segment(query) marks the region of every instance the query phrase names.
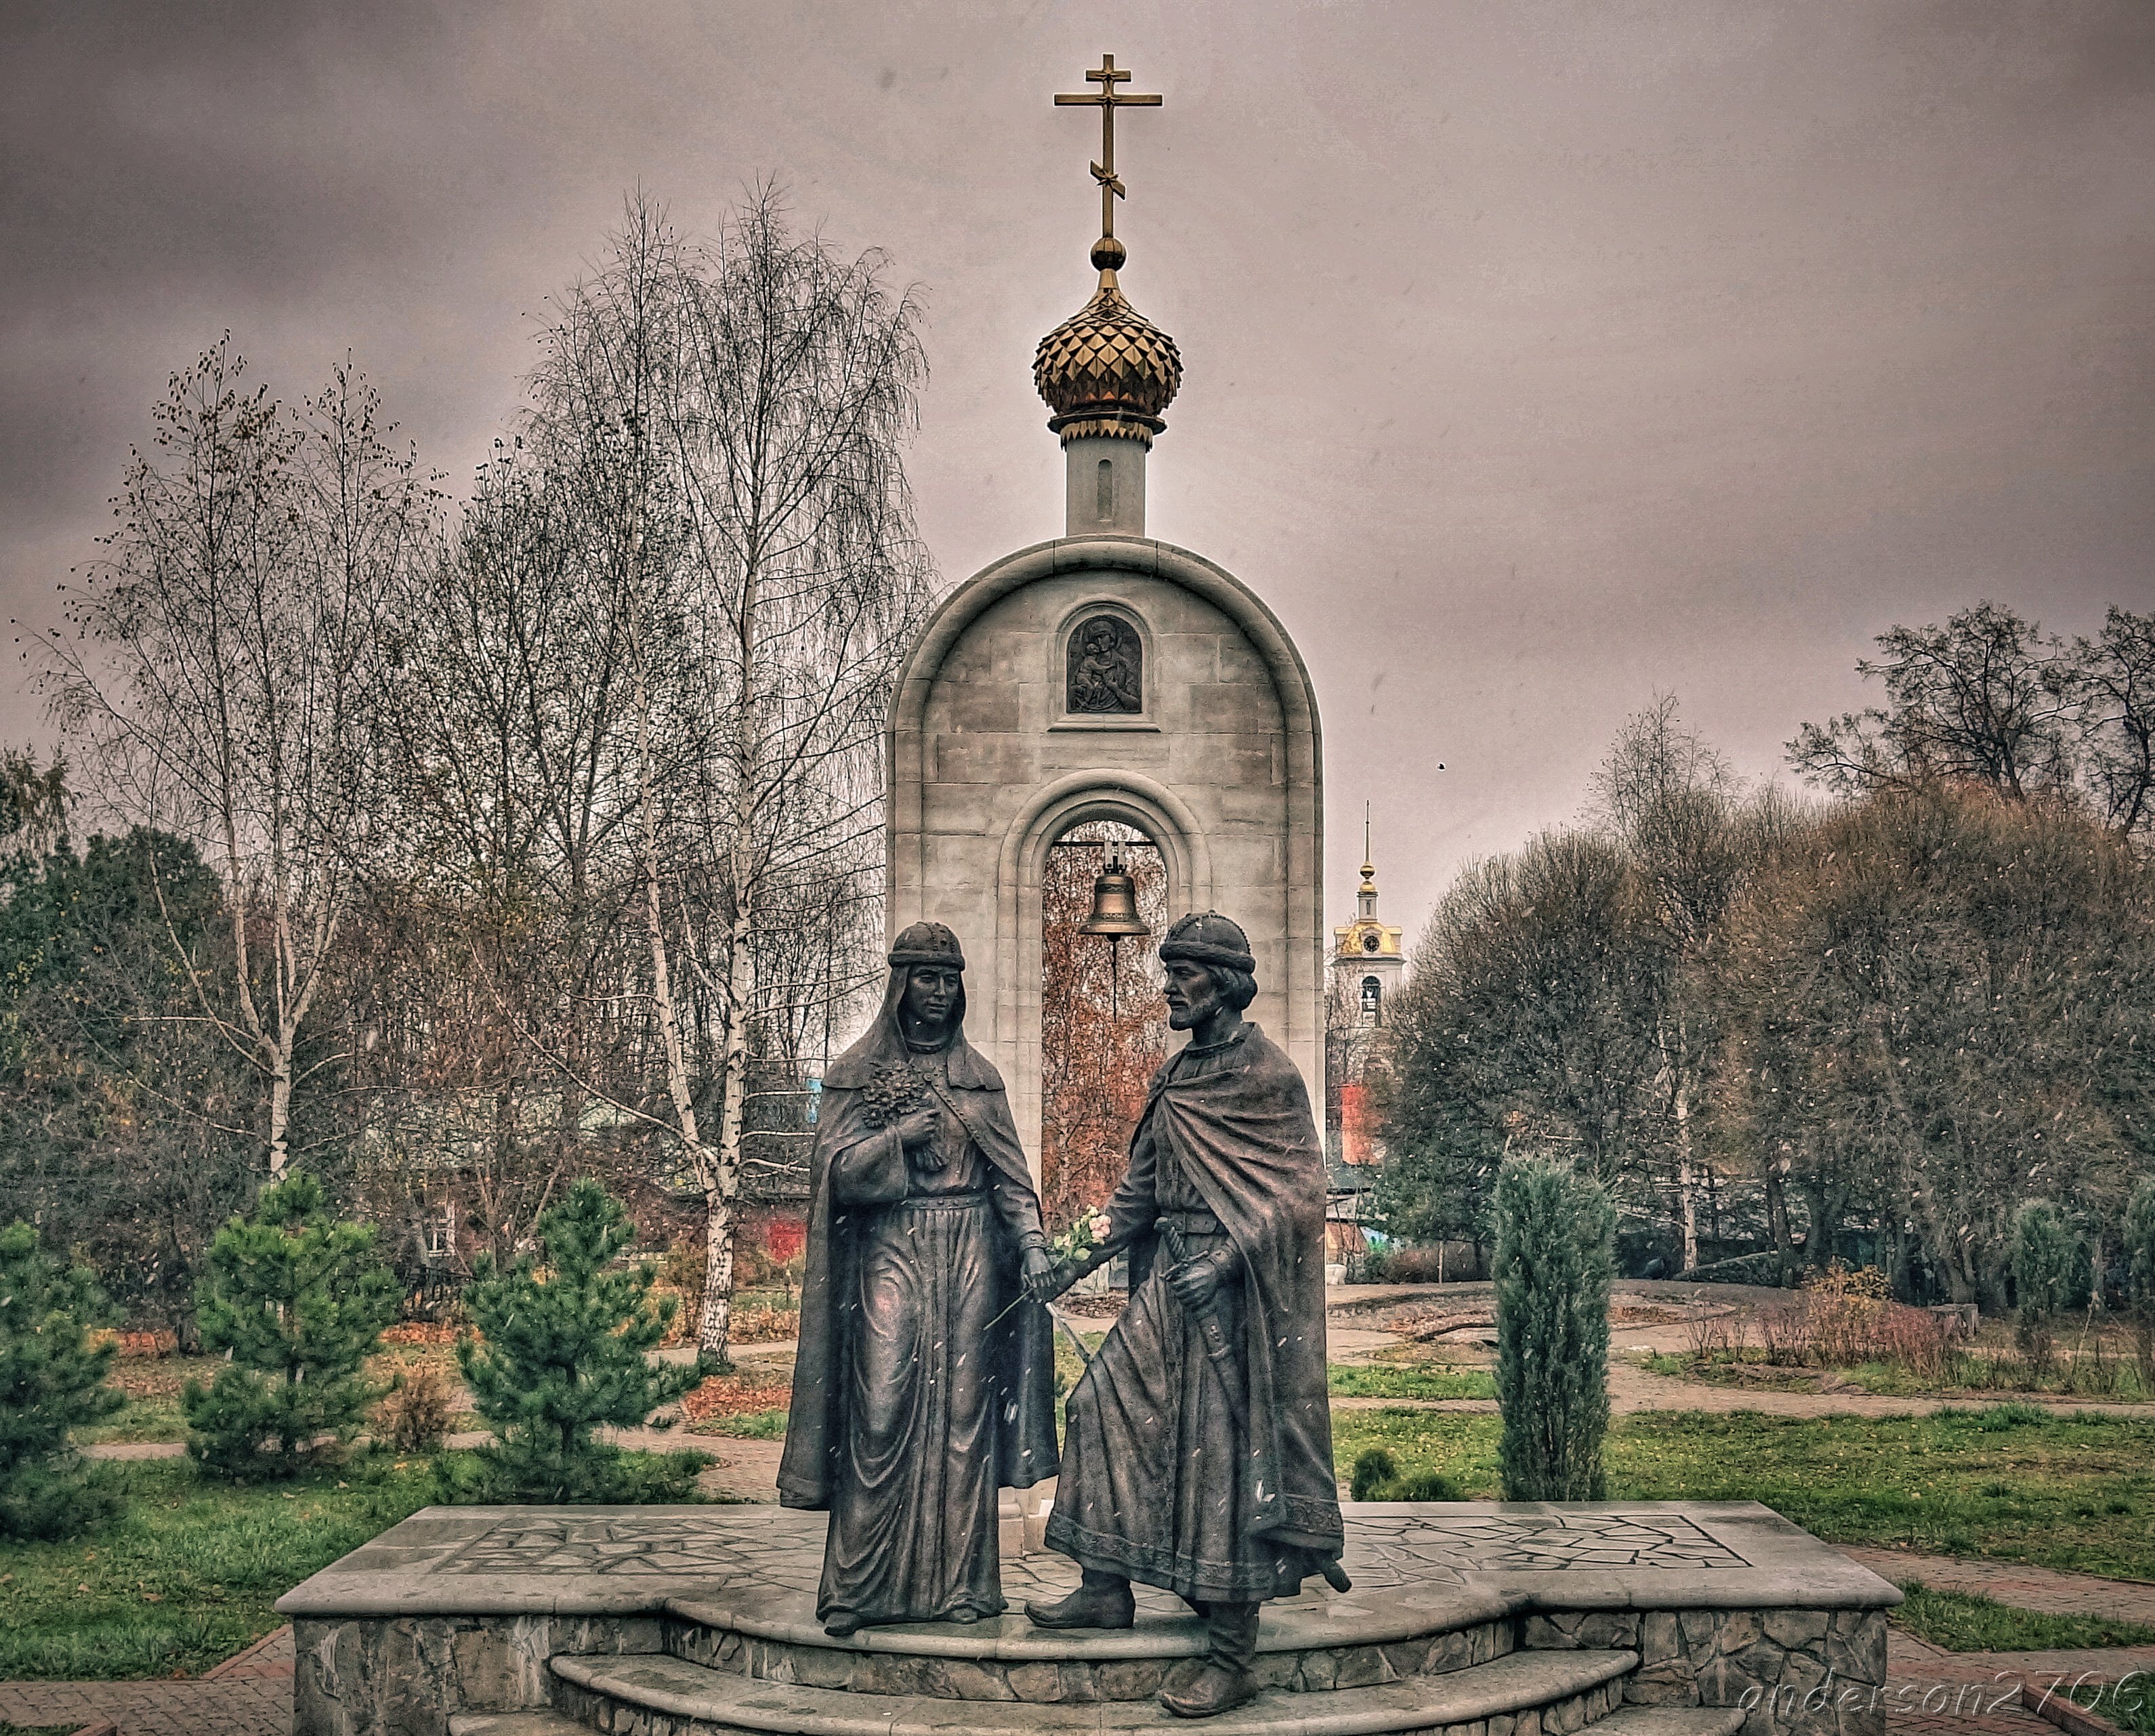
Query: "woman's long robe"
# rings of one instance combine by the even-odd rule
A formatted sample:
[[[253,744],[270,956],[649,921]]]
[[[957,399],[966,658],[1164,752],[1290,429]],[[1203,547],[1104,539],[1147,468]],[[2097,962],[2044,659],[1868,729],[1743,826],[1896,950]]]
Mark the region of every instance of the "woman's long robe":
[[[1026,1302],[996,1322],[1016,1295],[1021,1252],[1043,1244],[1038,1206],[996,1070],[958,1037],[942,1051],[907,1056],[914,1070],[932,1075],[938,1126],[929,1148],[908,1156],[894,1128],[876,1126],[863,1099],[864,1067],[833,1065],[821,1107],[794,1404],[779,1483],[783,1503],[830,1510],[818,1619],[847,1613],[865,1623],[935,1620],[966,1610],[985,1617],[1003,1611],[997,1555],[999,1484],[1026,1487],[1055,1473],[1050,1325],[1044,1309]]]

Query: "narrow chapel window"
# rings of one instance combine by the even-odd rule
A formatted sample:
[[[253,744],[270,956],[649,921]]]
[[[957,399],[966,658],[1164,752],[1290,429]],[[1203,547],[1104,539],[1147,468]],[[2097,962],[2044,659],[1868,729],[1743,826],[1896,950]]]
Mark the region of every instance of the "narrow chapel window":
[[[1135,714],[1143,711],[1142,645],[1134,626],[1118,616],[1103,614],[1087,620],[1072,634],[1068,643],[1067,710],[1069,713],[1094,715]]]
[[[1364,1023],[1375,1024],[1380,1019],[1382,988],[1379,978],[1373,976],[1363,979],[1360,990],[1361,1014]]]
[[[1113,518],[1113,474],[1112,462],[1103,458],[1098,464],[1096,496],[1096,515],[1103,523]]]

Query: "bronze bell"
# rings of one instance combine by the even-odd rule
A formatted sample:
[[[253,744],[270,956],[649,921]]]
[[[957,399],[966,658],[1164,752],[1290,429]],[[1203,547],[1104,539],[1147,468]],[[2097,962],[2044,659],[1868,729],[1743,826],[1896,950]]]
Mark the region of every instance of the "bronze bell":
[[[1112,857],[1095,881],[1093,910],[1078,931],[1083,935],[1113,940],[1147,937],[1151,932],[1137,911],[1135,881],[1121,862]]]
[[[1119,1019],[1119,945],[1124,938],[1144,938],[1151,932],[1137,909],[1135,882],[1122,858],[1119,845],[1108,845],[1103,870],[1095,881],[1093,912],[1077,931],[1083,936],[1107,938],[1110,947],[1111,1015]]]

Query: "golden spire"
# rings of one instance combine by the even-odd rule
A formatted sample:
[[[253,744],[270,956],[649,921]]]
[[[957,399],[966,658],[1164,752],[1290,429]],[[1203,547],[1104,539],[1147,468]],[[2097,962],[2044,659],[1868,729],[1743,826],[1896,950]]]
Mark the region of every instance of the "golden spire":
[[[1126,194],[1114,163],[1114,115],[1119,106],[1161,106],[1161,95],[1123,93],[1115,88],[1132,77],[1105,54],[1100,67],[1083,75],[1100,87],[1097,93],[1056,94],[1055,105],[1097,105],[1102,115],[1102,156],[1090,167],[1102,196],[1102,234],[1091,250],[1091,263],[1100,273],[1097,291],[1085,307],[1042,340],[1035,360],[1036,386],[1055,414],[1048,425],[1067,444],[1075,438],[1103,437],[1134,439],[1146,446],[1165,426],[1159,415],[1175,395],[1182,376],[1179,351],[1172,339],[1136,313],[1120,290],[1116,273],[1127,259],[1126,248],[1113,235],[1113,202]]]

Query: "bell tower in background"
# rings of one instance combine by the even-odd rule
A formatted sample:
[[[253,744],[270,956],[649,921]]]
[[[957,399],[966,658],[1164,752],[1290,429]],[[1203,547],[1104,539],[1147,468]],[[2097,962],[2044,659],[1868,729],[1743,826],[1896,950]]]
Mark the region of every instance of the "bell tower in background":
[[[1367,1075],[1393,998],[1405,981],[1405,968],[1402,930],[1381,921],[1374,868],[1369,851],[1369,822],[1365,810],[1365,855],[1353,921],[1333,930],[1327,1002],[1325,1100],[1328,1156],[1335,1163],[1374,1167],[1382,1162],[1367,1096]]]

